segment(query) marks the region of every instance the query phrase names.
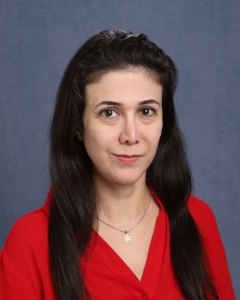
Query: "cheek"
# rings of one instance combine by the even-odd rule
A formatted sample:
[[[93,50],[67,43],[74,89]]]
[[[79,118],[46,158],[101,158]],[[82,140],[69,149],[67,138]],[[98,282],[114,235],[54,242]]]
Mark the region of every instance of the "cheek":
[[[156,148],[159,143],[160,137],[161,139],[162,129],[162,125],[158,125],[160,126],[156,129],[151,131],[150,129],[149,134],[149,140],[153,147],[155,146]]]
[[[103,130],[98,126],[99,127],[89,128],[91,127],[87,128],[84,132],[84,135],[83,142],[87,151],[90,155],[90,153],[101,155],[100,151],[103,150],[107,150],[113,144],[114,140],[114,134],[110,131]]]
[[[98,149],[99,151],[100,143],[100,139],[99,134],[95,132],[89,133],[86,132],[84,135],[83,142],[85,146],[86,150],[88,153],[88,154],[97,152]]]

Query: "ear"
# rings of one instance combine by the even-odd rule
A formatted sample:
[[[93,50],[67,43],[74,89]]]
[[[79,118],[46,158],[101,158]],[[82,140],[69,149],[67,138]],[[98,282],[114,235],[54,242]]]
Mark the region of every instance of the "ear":
[[[79,141],[83,141],[83,138],[82,133],[79,127],[78,128],[76,132],[77,137]]]

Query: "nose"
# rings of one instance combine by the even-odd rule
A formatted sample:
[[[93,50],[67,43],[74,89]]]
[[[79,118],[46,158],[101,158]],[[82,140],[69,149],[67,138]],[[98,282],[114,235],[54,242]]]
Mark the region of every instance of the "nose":
[[[140,136],[139,127],[136,120],[135,120],[133,116],[132,118],[127,118],[123,121],[122,128],[119,139],[121,144],[125,144],[130,145],[136,144],[140,142]]]

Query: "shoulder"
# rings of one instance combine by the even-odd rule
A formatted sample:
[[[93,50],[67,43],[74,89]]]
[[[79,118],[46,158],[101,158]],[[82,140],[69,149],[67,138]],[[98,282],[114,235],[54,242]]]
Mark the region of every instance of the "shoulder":
[[[43,295],[45,292],[52,295],[53,291],[51,283],[49,264],[48,230],[49,220],[48,212],[46,210],[46,203],[45,206],[23,216],[14,224],[10,232],[3,248],[0,254],[0,296],[5,295],[5,299],[43,299]]]
[[[194,220],[200,228],[200,229],[209,228],[212,224],[212,222],[216,223],[214,214],[210,206],[204,201],[192,195],[191,195],[188,200],[187,206]]]
[[[190,196],[187,203],[189,210],[194,213],[200,212],[205,212],[212,213],[212,211],[209,205],[203,200],[196,197],[192,195],[190,195]]]
[[[47,223],[48,221],[48,216],[43,206],[39,208],[26,214],[18,219],[15,223],[12,228],[12,231],[22,229],[37,229],[39,226],[42,227],[42,225]],[[29,225],[32,225],[30,228]]]
[[[8,256],[11,257],[22,259],[22,255],[34,248],[35,250],[39,249],[39,251],[47,247],[48,225],[48,216],[45,211],[43,206],[38,209],[25,215],[18,220],[13,226],[8,236],[6,241],[2,252],[7,252]]]
[[[209,205],[205,202],[191,195],[188,201],[188,208],[201,234],[202,240],[207,254],[211,272],[214,284],[218,292],[219,298],[224,299],[235,299],[234,293],[231,281],[231,277],[229,271],[226,254],[215,217],[213,212]]]
[[[1,271],[4,270],[4,276],[10,276],[20,278],[29,278],[33,279],[36,273],[42,268],[47,269],[48,257],[48,216],[43,207],[42,207],[20,218],[13,226],[8,236],[0,255],[0,267]]]
[[[50,206],[52,194],[52,187],[48,193],[45,205],[25,215],[16,221],[11,230],[9,234],[3,249],[7,249],[9,251],[17,245],[18,251],[25,250],[26,247],[30,246],[37,247],[42,245],[46,246],[47,242],[48,230],[49,218]]]
[[[213,252],[219,248],[223,248],[222,242],[218,226],[213,212],[209,205],[205,202],[191,195],[188,201],[188,208],[194,220],[203,239],[203,241],[207,249],[207,251]]]

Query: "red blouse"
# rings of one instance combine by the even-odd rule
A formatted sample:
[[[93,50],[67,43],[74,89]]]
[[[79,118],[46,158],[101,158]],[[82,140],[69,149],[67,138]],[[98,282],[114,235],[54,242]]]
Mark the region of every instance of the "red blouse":
[[[154,232],[150,246],[148,256],[141,281],[137,277],[109,245],[94,231],[88,248],[80,263],[80,267],[84,273],[84,280],[92,299],[101,300],[116,300],[145,299],[184,300],[175,280],[170,261],[169,242],[169,225],[168,216],[162,208],[157,219]],[[48,219],[51,197],[50,191],[44,207],[24,216],[14,225],[0,254],[0,300],[37,300],[44,299],[51,300],[55,299],[54,291],[50,275],[48,247]],[[219,294],[220,300],[234,300],[235,298],[227,263],[226,256],[213,213],[207,204],[191,196],[188,206],[204,238],[213,274],[214,283]],[[160,201],[156,199],[160,206]]]

